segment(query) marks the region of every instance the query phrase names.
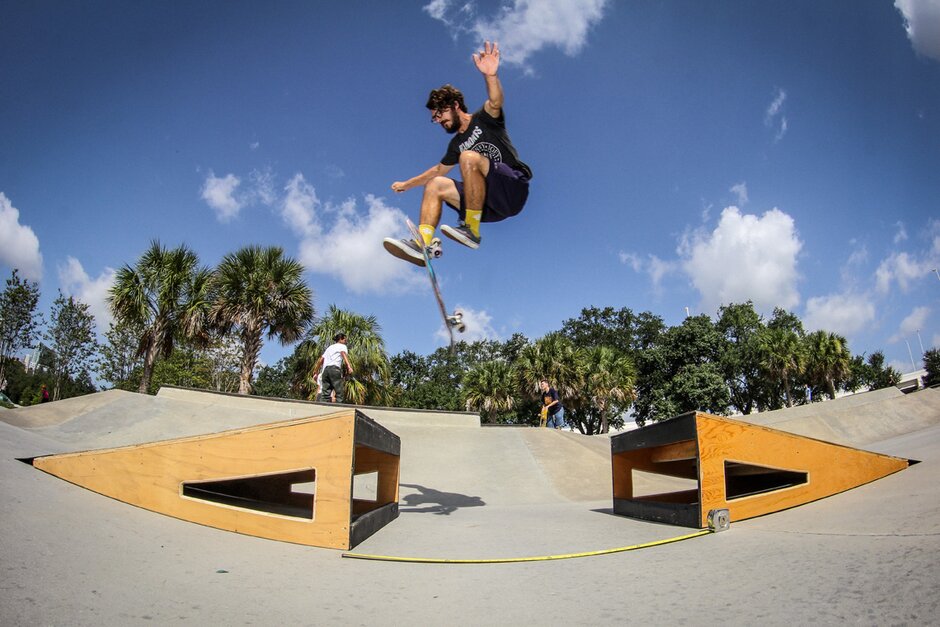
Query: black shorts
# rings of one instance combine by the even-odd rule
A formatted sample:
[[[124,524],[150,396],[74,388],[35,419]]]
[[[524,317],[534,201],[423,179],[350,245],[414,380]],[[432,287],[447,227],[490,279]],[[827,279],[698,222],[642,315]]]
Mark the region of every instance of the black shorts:
[[[486,191],[481,222],[497,222],[516,215],[522,210],[527,199],[529,188],[529,177],[524,173],[513,169],[505,163],[500,162],[496,163],[490,161],[490,166],[486,179]],[[464,186],[462,181],[455,181],[460,200],[460,208],[447,204],[457,212],[461,221],[465,220],[465,205]]]

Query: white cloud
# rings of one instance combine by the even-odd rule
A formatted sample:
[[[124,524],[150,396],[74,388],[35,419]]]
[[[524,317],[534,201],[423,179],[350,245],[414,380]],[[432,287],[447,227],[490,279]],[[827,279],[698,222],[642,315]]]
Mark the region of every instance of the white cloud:
[[[216,176],[210,171],[201,190],[201,196],[214,211],[219,222],[226,223],[237,217],[243,205],[235,196],[236,191],[241,182],[239,178],[231,173],[221,178]]]
[[[299,236],[303,238],[315,238],[319,236],[322,230],[317,220],[316,210],[320,203],[314,188],[308,184],[302,174],[298,173],[285,186],[286,197],[281,205],[281,213],[282,217],[289,227]]]
[[[653,254],[649,254],[646,260],[641,259],[637,254],[620,251],[619,256],[621,263],[628,265],[632,268],[634,272],[647,274],[650,278],[652,285],[654,289],[659,289],[662,279],[667,275],[674,272],[678,269],[678,265],[674,262],[663,260]]]
[[[808,299],[804,319],[804,326],[809,331],[823,330],[848,335],[856,333],[863,330],[875,320],[875,305],[868,297],[859,294],[843,293]]]
[[[897,283],[898,288],[905,293],[909,290],[912,282],[925,276],[930,270],[929,264],[923,262],[906,252],[892,254],[881,263],[876,271],[875,278],[878,291],[884,294],[889,292],[893,283]]]
[[[765,112],[764,123],[768,128],[775,129],[774,143],[778,142],[783,138],[787,131],[788,127],[788,122],[787,118],[783,113],[784,104],[788,95],[782,88],[777,88],[776,94],[774,99]]]
[[[748,203],[748,194],[747,187],[745,182],[741,182],[732,186],[729,191],[736,195],[738,205],[742,206]]]
[[[470,342],[485,340],[501,340],[500,336],[492,325],[492,317],[484,310],[477,310],[458,304],[454,309],[463,313],[462,320],[466,327],[465,331],[461,333],[454,331],[455,340]],[[442,323],[435,335],[438,339],[449,342],[449,334]]]
[[[500,8],[497,14],[491,18],[474,18],[474,4],[462,1],[434,0],[423,8],[431,17],[440,21],[453,30],[453,37],[466,32],[473,34],[480,43],[485,40],[499,42],[502,62],[525,67],[530,56],[546,47],[557,47],[569,56],[576,56],[586,44],[589,30],[602,20],[607,0],[516,0]]]
[[[918,306],[900,323],[900,331],[902,335],[910,335],[922,330],[925,326],[931,311],[929,307],[923,306]]]
[[[940,61],[940,0],[895,0],[894,6],[901,12],[904,19],[904,27],[915,51],[929,58]]]
[[[422,9],[429,14],[434,19],[444,21],[451,3],[447,0],[433,0]]]
[[[41,281],[43,268],[43,261],[38,238],[30,226],[20,224],[20,214],[3,192],[0,192],[0,262],[12,268],[18,269],[21,278],[33,281]]]
[[[264,170],[253,170],[249,175],[250,188],[249,193],[249,200],[244,204],[249,204],[255,202],[259,202],[267,206],[271,206],[277,201],[277,193],[275,189],[275,177],[273,173],[269,168]]]
[[[107,331],[112,320],[111,314],[107,302],[108,291],[114,283],[115,270],[107,266],[98,277],[93,279],[88,275],[79,261],[68,255],[66,264],[58,267],[59,284],[64,294],[88,305],[95,318],[96,327],[101,334]]]
[[[875,281],[878,292],[882,294],[888,294],[895,283],[902,292],[908,292],[917,281],[930,278],[934,273],[934,269],[940,267],[940,220],[934,219],[928,219],[926,227],[923,231],[915,230],[917,234],[915,239],[919,242],[926,242],[926,247],[914,252],[896,251],[887,256],[879,265],[875,273]],[[900,243],[897,235],[894,239],[895,243]],[[905,235],[900,241],[907,240]]]
[[[643,263],[639,256],[634,253],[630,253],[620,250],[619,255],[620,262],[631,267],[634,272],[640,273],[643,269]]]
[[[894,244],[898,244],[908,239],[907,231],[903,223],[899,221],[895,225],[897,229],[893,240]]]
[[[347,289],[356,293],[393,293],[407,291],[427,281],[422,273],[414,272],[413,266],[389,255],[382,246],[383,237],[404,237],[405,216],[399,209],[386,205],[383,199],[369,195],[365,196],[366,212],[362,213],[353,199],[336,206],[323,205],[317,197],[314,187],[307,183],[302,174],[296,174],[285,188],[286,196],[281,205],[281,217],[299,238],[300,261],[311,271],[333,276],[340,280]]]
[[[800,299],[796,286],[798,278],[797,257],[802,247],[792,217],[775,208],[759,217],[755,215],[742,215],[737,207],[729,207],[723,210],[718,226],[711,232],[700,230],[684,236],[679,247],[682,267],[700,294],[702,311],[715,311],[720,305],[751,300],[758,311],[769,312],[775,307],[790,308],[798,304]]]

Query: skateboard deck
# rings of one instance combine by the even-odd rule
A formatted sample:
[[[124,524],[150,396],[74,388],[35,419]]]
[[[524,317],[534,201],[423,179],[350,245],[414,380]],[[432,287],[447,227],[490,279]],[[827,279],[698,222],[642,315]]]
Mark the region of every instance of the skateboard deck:
[[[439,284],[427,248],[424,244],[423,238],[415,225],[407,218],[406,222],[413,239],[422,252],[430,281],[439,309],[450,339],[450,347],[453,348],[454,344],[454,332],[455,327],[461,333],[465,331],[465,325],[462,321],[462,312],[456,311],[452,314],[447,314],[447,309],[444,303]]]

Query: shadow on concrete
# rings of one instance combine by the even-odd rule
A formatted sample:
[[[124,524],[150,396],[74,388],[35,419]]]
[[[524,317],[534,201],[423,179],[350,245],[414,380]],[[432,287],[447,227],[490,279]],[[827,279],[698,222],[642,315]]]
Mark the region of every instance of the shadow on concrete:
[[[460,508],[485,506],[486,504],[480,497],[440,491],[415,484],[407,484],[401,483],[401,487],[416,489],[420,493],[406,495],[400,499],[399,513],[430,513],[440,515],[448,515]]]

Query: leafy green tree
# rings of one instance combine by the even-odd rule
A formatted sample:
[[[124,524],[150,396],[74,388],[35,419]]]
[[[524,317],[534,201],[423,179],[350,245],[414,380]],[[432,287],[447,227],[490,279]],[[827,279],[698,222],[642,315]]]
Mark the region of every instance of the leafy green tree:
[[[242,349],[238,394],[249,394],[255,366],[266,334],[269,339],[277,338],[284,346],[300,339],[313,318],[312,292],[303,280],[303,266],[292,258],[284,256],[282,248],[249,246],[224,257],[213,276],[212,291],[211,320],[222,335],[234,334],[239,337]]]
[[[923,360],[927,373],[923,380],[924,387],[931,387],[940,384],[940,350],[936,349],[930,349],[924,353]],[[901,379],[899,374],[898,379]]]
[[[804,338],[806,359],[805,368],[805,374],[810,385],[817,390],[823,390],[829,395],[830,399],[834,399],[836,395],[836,388],[846,381],[851,371],[851,356],[845,338],[834,333],[819,330],[809,334]]]
[[[76,301],[72,296],[66,297],[60,293],[53,305],[50,323],[45,336],[55,356],[53,400],[61,399],[62,386],[65,381],[88,370],[92,364],[92,360],[97,348],[94,330],[94,319],[87,304]]]
[[[554,332],[547,335],[522,349],[519,353],[516,366],[521,395],[533,397],[539,395],[539,384],[543,378],[558,391],[563,406],[578,410],[581,398],[580,393],[583,387],[583,371],[580,366],[580,360],[575,344],[560,332]]]
[[[389,361],[390,381],[390,386],[393,396],[393,404],[398,407],[409,408],[431,408],[437,406],[424,395],[426,384],[430,377],[430,370],[427,358],[410,351],[406,350],[391,357]]]
[[[174,386],[201,389],[212,389],[212,364],[204,350],[186,341],[177,343],[168,357],[159,357],[153,365],[148,385],[144,393],[155,395],[163,386]],[[140,380],[143,375],[143,367],[138,367],[132,373],[128,381],[131,386],[139,389]]]
[[[300,398],[292,390],[291,382],[294,369],[293,365],[296,358],[296,353],[284,358],[274,364],[261,367],[252,387],[252,395],[282,398]]]
[[[375,316],[365,316],[330,305],[326,315],[316,321],[295,353],[293,380],[294,386],[304,398],[314,399],[317,393],[315,366],[337,333],[342,332],[347,336],[348,354],[354,373],[344,381],[346,402],[367,405],[389,405],[389,363],[380,326]]]
[[[211,299],[209,288],[210,270],[199,267],[197,255],[185,245],[169,250],[160,245],[158,241],[153,241],[134,267],[126,265],[117,272],[114,283],[109,292],[108,302],[115,321],[126,326],[141,329],[137,352],[143,363],[138,392],[147,393],[154,363],[159,356],[166,358],[171,354],[177,337],[184,337],[203,342],[208,341],[207,315]]]
[[[490,361],[502,360],[508,363],[514,363],[515,357],[529,343],[523,335],[517,334],[504,343],[488,340],[470,342],[460,341],[455,343],[453,352],[446,347],[439,348],[427,356],[421,356],[409,351],[404,351],[392,357],[389,362],[391,402],[397,406],[454,411],[465,410],[464,379],[467,373],[478,365]],[[501,419],[513,423],[530,421],[537,410],[535,400],[523,396],[511,410],[502,413]]]
[[[770,391],[764,383],[764,378],[759,367],[758,350],[758,338],[765,327],[761,317],[755,310],[751,301],[741,304],[730,304],[719,309],[716,329],[724,336],[725,344],[720,356],[719,364],[729,391],[729,403],[741,414],[750,414],[754,409],[766,409]]]
[[[582,433],[591,434],[598,433],[605,434],[609,432],[611,417],[618,417],[628,410],[635,397],[636,368],[629,357],[608,346],[597,346],[581,350],[580,367],[583,373],[584,386],[582,394],[586,398],[580,403],[581,411],[573,414],[582,418],[578,426]],[[595,413],[598,420],[585,419],[593,416]],[[584,407],[590,407],[591,411],[585,412]]]
[[[636,314],[628,308],[615,309],[611,306],[600,309],[596,307],[582,308],[579,318],[566,320],[563,324],[560,333],[569,339],[578,347],[607,346],[625,355],[635,357],[637,352],[648,348],[653,345],[666,328],[661,318],[648,312]]]
[[[900,383],[902,375],[899,371],[892,367],[885,365],[885,357],[882,351],[877,351],[869,355],[866,363],[867,367],[867,379],[866,384],[870,390],[875,390],[895,386]]]
[[[726,414],[730,403],[729,391],[719,365],[715,363],[684,365],[674,376],[668,387],[668,396],[674,403],[680,414],[690,411],[700,411],[716,414]]]
[[[794,396],[792,388],[792,383],[794,379],[802,374],[805,366],[805,348],[796,332],[784,327],[769,327],[759,335],[758,342],[758,363],[765,374],[780,385],[784,391],[785,402],[787,407],[792,407],[794,403]]]
[[[221,336],[213,341],[209,346],[204,349],[204,356],[210,367],[210,388],[216,391],[229,393],[234,392],[238,389],[240,381],[240,365],[241,351],[238,339],[231,336]]]
[[[11,277],[7,279],[5,289],[0,295],[0,390],[7,379],[5,374],[7,363],[19,350],[32,348],[38,338],[42,317],[35,314],[40,294],[38,283],[20,279],[17,269],[13,269]]]
[[[721,357],[726,344],[724,336],[707,315],[685,317],[681,325],[668,328],[646,349],[637,354],[638,382],[637,386],[638,396],[635,405],[635,416],[638,424],[668,419],[692,410],[705,410],[720,414],[727,413],[730,402],[728,388],[720,369]],[[707,385],[707,387],[693,392],[694,385]]]
[[[500,414],[509,412],[514,409],[517,403],[516,395],[518,387],[515,378],[515,373],[511,365],[500,359],[479,364],[469,371],[464,378],[463,384],[465,403],[467,410],[480,411],[486,423],[506,422],[505,415],[503,420],[498,419]]]
[[[138,350],[140,339],[144,333],[140,326],[112,321],[105,335],[105,343],[99,346],[99,356],[96,363],[96,369],[100,379],[109,383],[115,388],[131,391],[134,389],[130,381],[134,372],[142,367],[143,363]]]

